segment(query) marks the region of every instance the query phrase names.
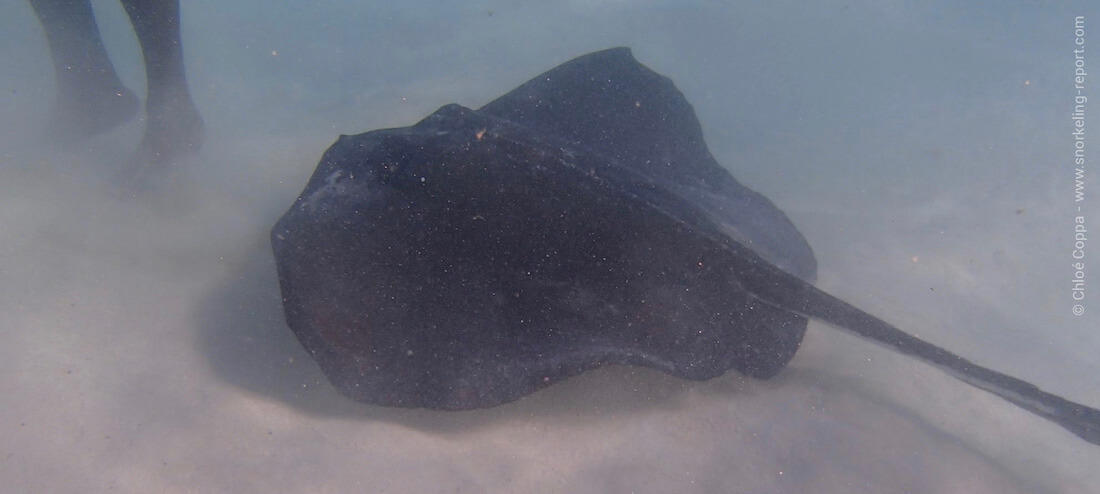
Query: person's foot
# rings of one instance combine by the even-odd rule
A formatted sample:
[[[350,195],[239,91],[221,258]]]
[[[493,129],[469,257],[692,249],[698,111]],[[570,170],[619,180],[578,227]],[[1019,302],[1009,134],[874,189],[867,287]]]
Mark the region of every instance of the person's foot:
[[[164,104],[147,104],[145,122],[146,128],[141,142],[128,163],[121,172],[119,179],[124,188],[137,189],[144,188],[151,174],[165,172],[182,158],[198,152],[203,144],[205,133],[203,121],[190,97],[172,98]]]
[[[146,113],[146,128],[142,140],[135,153],[135,161],[150,168],[158,168],[170,165],[179,157],[199,152],[205,136],[204,123],[196,108],[189,98],[156,108],[148,107]]]
[[[60,89],[51,118],[46,130],[46,138],[55,143],[67,145],[79,140],[89,138],[118,127],[135,116],[139,108],[138,97],[121,83],[116,84],[88,84],[66,89]]]

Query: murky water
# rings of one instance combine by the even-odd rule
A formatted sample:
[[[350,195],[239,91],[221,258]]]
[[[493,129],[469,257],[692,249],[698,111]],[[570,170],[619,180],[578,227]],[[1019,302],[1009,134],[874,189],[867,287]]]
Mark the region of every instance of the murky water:
[[[207,144],[196,158],[158,178],[156,193],[136,200],[117,200],[107,180],[136,145],[143,127],[137,121],[95,139],[61,146],[39,138],[53,103],[53,75],[41,29],[26,2],[0,6],[0,453],[0,491],[285,492],[1095,492],[1100,451],[1059,428],[925,366],[814,323],[792,365],[773,381],[756,382],[731,374],[706,382],[685,382],[646,369],[604,368],[496,409],[451,413],[387,409],[352,403],[333,390],[284,325],[266,230],[298,194],[324,149],[339,135],[413,123],[447,102],[476,107],[573,56],[612,46],[631,46],[639,61],[672,78],[698,112],[711,152],[743,182],[770,197],[806,235],[819,260],[819,286],[929,341],[1082,403],[1100,407],[1100,277],[1087,244],[1084,315],[1072,316],[1073,217],[1100,225],[1100,201],[1074,202],[1073,112],[1074,15],[1100,20],[1096,6],[1018,9],[861,3],[729,5],[706,2],[399,2],[379,6],[358,2],[184,2],[183,25],[188,76],[208,129]],[[118,4],[99,0],[94,4],[107,47],[126,84],[141,94],[143,75],[136,41]]]

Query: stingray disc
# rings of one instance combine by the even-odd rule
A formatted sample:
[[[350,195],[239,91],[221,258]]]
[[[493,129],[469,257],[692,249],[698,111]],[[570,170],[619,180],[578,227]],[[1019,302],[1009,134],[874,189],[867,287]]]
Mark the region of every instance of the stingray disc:
[[[609,363],[648,366],[688,379],[708,379],[733,369],[758,378],[772,377],[794,356],[807,325],[803,317],[756,300],[738,281],[745,265],[768,263],[811,283],[817,269],[810,247],[781,211],[766,198],[738,183],[708,152],[692,108],[670,80],[639,64],[625,47],[584,55],[545,73],[476,111],[449,104],[413,126],[342,137],[326,151],[303,193],[271,231],[288,325],[335,386],[353,399],[388,406],[466,409],[504,404],[565,378]]]

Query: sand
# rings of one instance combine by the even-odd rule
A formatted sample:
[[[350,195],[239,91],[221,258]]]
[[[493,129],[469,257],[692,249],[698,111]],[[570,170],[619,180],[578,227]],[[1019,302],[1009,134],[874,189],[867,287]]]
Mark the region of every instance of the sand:
[[[150,194],[120,199],[109,179],[140,139],[139,120],[92,140],[62,146],[39,139],[54,98],[46,43],[28,5],[15,1],[0,9],[0,290],[0,492],[472,492],[671,493],[1089,492],[1100,483],[1100,448],[926,366],[814,323],[790,368],[766,383],[730,374],[705,382],[685,382],[648,369],[604,368],[499,408],[452,413],[380,408],[351,402],[332,389],[285,325],[266,230],[297,195],[322,152],[339,135],[410,124],[450,101],[476,107],[557,63],[592,50],[629,44],[641,62],[672,78],[695,106],[713,154],[743,182],[769,196],[802,230],[819,256],[820,287],[929,341],[1083,403],[1100,406],[1100,279],[1090,270],[1084,316],[1072,316],[1069,284],[1074,214],[1071,124],[1073,15],[1095,15],[1096,10],[936,11],[881,4],[729,6],[659,2],[484,2],[465,6],[410,2],[381,7],[340,0],[304,11],[304,3],[204,2],[184,4],[184,38],[190,81],[209,132],[202,153],[159,176]],[[140,94],[143,82],[138,48],[116,3],[94,2],[106,43],[124,80]],[[1098,225],[1100,206],[1086,200],[1082,214]]]

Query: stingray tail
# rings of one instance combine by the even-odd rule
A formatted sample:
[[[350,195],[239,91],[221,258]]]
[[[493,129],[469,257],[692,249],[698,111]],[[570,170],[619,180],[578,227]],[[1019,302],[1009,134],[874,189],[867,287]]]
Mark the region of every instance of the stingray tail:
[[[782,307],[807,317],[823,320],[841,329],[936,366],[966,383],[994,394],[1024,409],[1058,424],[1088,442],[1100,446],[1100,411],[1046,392],[1031,383],[975,364],[955,354],[919,339],[861,310],[806,283],[800,283],[804,290],[796,296],[775,294],[772,304],[782,300]],[[758,294],[768,299],[768,289]]]

